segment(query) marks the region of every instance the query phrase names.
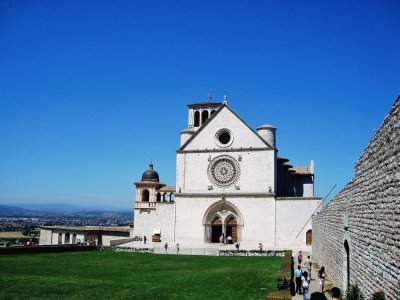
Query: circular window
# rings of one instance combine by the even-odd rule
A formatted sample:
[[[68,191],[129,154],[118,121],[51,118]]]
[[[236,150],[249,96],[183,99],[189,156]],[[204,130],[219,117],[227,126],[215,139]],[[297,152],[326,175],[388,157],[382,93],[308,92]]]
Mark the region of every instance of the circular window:
[[[218,131],[215,137],[216,144],[220,147],[227,147],[231,145],[233,141],[233,136],[231,132],[227,129],[220,129],[222,130]]]
[[[228,144],[231,138],[230,134],[228,133],[230,132],[222,132],[219,136],[218,138],[220,142],[221,143],[225,145]]]
[[[210,181],[218,186],[223,187],[227,187],[232,185],[237,182],[240,172],[239,165],[235,159],[231,157],[226,155],[222,155],[215,158],[210,162],[208,169],[208,174]]]

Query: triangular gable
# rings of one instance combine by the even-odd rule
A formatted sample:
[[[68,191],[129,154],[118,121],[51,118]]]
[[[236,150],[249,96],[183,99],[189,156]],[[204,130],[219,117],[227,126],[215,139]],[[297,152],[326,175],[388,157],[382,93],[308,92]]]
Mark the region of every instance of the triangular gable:
[[[266,142],[245,122],[229,107],[225,104],[222,104],[216,111],[197,131],[178,151],[191,150],[218,149],[222,149],[220,150],[235,148],[233,149],[248,148],[266,148],[275,149]],[[229,129],[233,135],[233,142],[228,148],[219,148],[215,142],[215,136],[217,132],[224,128]]]

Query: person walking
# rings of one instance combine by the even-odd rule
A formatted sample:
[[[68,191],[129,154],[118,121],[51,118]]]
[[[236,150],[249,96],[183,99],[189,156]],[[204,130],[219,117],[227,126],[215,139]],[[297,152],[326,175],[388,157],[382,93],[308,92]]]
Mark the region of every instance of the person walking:
[[[303,258],[303,255],[302,251],[299,251],[298,256],[298,263],[300,266]]]
[[[326,274],[325,273],[325,269],[323,265],[320,270],[318,272],[318,276],[320,283],[321,292],[324,293],[324,286]]]
[[[258,246],[260,254],[262,254],[263,248],[263,244],[260,242]]]
[[[143,238],[144,244],[146,244],[147,240],[146,234]]]
[[[301,267],[299,264],[298,267],[295,271],[295,276],[296,288],[295,293],[299,293],[299,295],[302,295],[302,274]]]
[[[165,253],[167,253],[168,249],[168,243],[166,242],[164,246],[165,250]]]
[[[308,272],[306,271],[304,271],[302,276],[301,278],[302,282],[303,300],[308,300],[309,286],[310,282],[310,278],[308,276]]]
[[[180,248],[180,244],[178,243],[177,242],[176,247],[177,254],[179,254]]]
[[[310,256],[307,256],[307,259],[305,261],[305,266],[307,270],[310,281],[312,279],[311,274],[312,260],[311,262]]]

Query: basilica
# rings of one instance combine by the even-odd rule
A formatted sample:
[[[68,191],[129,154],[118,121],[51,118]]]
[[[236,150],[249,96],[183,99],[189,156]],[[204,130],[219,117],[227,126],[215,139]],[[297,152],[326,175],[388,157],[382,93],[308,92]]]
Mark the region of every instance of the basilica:
[[[319,210],[322,200],[314,195],[314,164],[312,160],[308,166],[291,166],[288,159],[278,155],[278,148],[276,142],[276,128],[265,123],[254,130],[229,106],[225,95],[223,102],[209,102],[188,104],[188,127],[180,132],[180,146],[176,153],[176,187],[169,187],[160,182],[160,177],[151,163],[143,175],[140,182],[135,182],[136,190],[136,199],[134,209],[134,226],[132,235],[146,236],[149,241],[178,243],[188,247],[205,247],[214,243],[219,243],[221,236],[249,248],[261,243],[266,247],[288,249],[298,246],[303,247],[311,244],[312,237],[311,216]]]

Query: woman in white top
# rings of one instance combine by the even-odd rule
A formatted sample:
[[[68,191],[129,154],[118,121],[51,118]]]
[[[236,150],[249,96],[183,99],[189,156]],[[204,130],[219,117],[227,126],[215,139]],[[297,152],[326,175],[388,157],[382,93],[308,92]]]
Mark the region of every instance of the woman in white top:
[[[301,278],[302,282],[303,296],[303,300],[307,300],[309,299],[308,295],[309,289],[310,278],[308,276],[308,272],[306,271],[304,271]]]

